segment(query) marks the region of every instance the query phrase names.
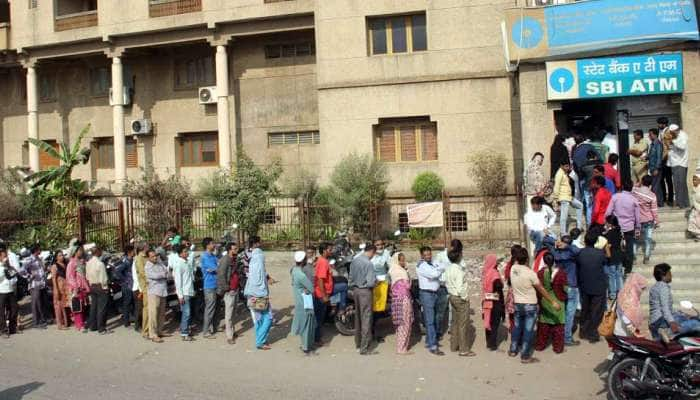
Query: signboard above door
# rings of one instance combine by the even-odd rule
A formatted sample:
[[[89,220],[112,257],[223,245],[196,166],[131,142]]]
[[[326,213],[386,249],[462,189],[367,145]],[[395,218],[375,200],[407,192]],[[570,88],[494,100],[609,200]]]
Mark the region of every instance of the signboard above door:
[[[548,100],[584,99],[650,95],[682,93],[684,88],[683,75],[683,62],[681,53],[663,54],[608,58],[599,58],[550,62],[546,62]]]

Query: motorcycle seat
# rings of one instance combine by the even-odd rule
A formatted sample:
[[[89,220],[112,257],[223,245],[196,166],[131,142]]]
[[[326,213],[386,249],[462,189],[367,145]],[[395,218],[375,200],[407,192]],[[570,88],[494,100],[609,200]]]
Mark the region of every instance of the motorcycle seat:
[[[682,345],[685,350],[700,349],[700,337],[683,337],[679,339],[679,344]]]
[[[626,337],[625,341],[645,349],[652,353],[659,354],[666,354],[678,352],[683,350],[683,346],[679,343],[675,341],[669,343],[665,343],[647,339],[642,338]]]

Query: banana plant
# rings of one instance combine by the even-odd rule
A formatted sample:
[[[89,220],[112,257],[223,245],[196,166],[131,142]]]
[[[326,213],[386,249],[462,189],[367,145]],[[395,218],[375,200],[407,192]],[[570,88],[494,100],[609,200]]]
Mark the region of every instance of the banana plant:
[[[56,149],[47,142],[29,137],[29,142],[37,147],[51,157],[59,160],[60,165],[56,167],[51,167],[45,170],[37,171],[26,177],[24,181],[31,182],[31,189],[38,189],[49,190],[60,196],[69,195],[76,195],[85,190],[85,182],[71,179],[72,172],[75,166],[85,164],[89,161],[90,153],[90,148],[80,148],[81,142],[83,138],[90,130],[90,124],[88,124],[80,133],[72,148],[65,142],[60,142],[60,151]]]

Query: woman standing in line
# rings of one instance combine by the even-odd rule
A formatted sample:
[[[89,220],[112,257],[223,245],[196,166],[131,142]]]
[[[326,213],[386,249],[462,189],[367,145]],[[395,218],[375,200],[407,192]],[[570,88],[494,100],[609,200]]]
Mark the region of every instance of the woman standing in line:
[[[497,258],[495,254],[490,254],[485,257],[482,275],[482,315],[485,331],[486,340],[488,349],[496,352],[498,344],[498,332],[505,313],[505,306],[503,292],[503,283],[497,267]]]
[[[413,321],[413,311],[411,291],[411,281],[407,271],[407,265],[404,253],[397,253],[391,258],[389,273],[392,285],[391,288],[391,297],[392,301],[391,305],[392,319],[393,323],[396,328],[396,353],[402,355],[414,354],[409,349],[410,338]]]
[[[642,292],[647,288],[647,281],[645,277],[638,273],[633,272],[628,275],[624,285],[618,296],[616,310],[617,318],[615,323],[614,332],[615,336],[630,336],[643,337],[641,330],[644,320],[643,314],[640,301]]]
[[[87,299],[89,292],[89,284],[86,278],[86,267],[84,259],[84,251],[82,245],[74,245],[71,249],[71,257],[66,270],[66,280],[71,296],[72,317],[77,330],[87,333],[88,329],[85,325],[85,310],[87,303]]]
[[[65,308],[69,306],[68,300],[69,294],[66,285],[66,269],[65,256],[61,250],[56,251],[54,256],[55,262],[51,267],[51,271],[53,292],[53,303],[57,327],[60,330],[64,330],[68,329],[69,319]]]
[[[536,152],[528,163],[525,173],[525,178],[524,191],[526,195],[526,199],[528,211],[531,211],[531,199],[536,196],[545,197],[548,195],[547,191],[549,180],[545,175],[543,167],[544,156],[541,152]]]

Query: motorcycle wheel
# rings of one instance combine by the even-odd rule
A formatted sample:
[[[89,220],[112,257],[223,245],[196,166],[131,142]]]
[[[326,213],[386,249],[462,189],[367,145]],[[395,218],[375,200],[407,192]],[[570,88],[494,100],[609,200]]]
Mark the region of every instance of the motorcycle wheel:
[[[343,319],[336,315],[335,320],[335,324],[336,328],[341,335],[346,336],[355,336],[355,311],[352,306],[348,306],[345,311],[345,315]]]
[[[623,400],[639,398],[659,398],[657,397],[650,397],[642,393],[627,391],[624,386],[624,382],[629,379],[640,379],[644,366],[644,360],[632,358],[626,358],[614,365],[609,372],[607,379],[607,383],[606,387],[609,395],[609,399],[614,400]],[[661,375],[654,364],[650,362],[644,380],[644,381],[661,379]]]

